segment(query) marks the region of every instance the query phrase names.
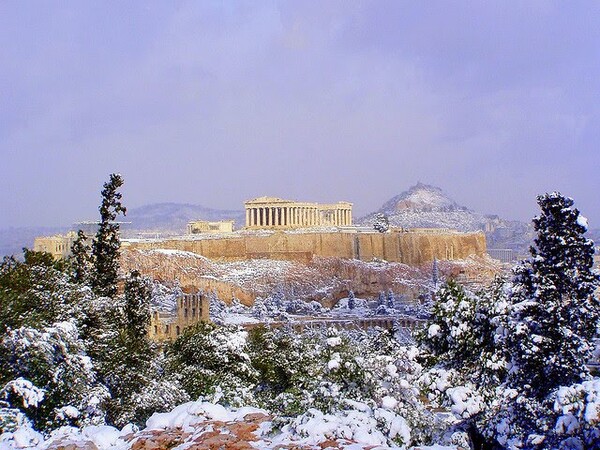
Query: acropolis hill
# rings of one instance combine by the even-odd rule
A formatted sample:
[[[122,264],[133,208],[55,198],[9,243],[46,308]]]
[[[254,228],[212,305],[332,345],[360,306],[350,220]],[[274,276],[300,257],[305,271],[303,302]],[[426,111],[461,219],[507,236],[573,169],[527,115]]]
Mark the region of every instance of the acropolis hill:
[[[203,233],[166,239],[126,240],[123,245],[131,249],[164,249],[188,251],[214,260],[275,259],[308,262],[314,257],[335,257],[368,261],[377,259],[414,265],[429,263],[435,259],[442,260],[463,259],[471,255],[482,256],[486,253],[485,235],[481,232],[465,233],[444,229],[393,229],[382,234],[370,228],[352,226],[352,204],[347,202],[324,205],[315,203],[297,202],[271,197],[262,197],[246,202],[246,226],[241,230],[233,232]]]

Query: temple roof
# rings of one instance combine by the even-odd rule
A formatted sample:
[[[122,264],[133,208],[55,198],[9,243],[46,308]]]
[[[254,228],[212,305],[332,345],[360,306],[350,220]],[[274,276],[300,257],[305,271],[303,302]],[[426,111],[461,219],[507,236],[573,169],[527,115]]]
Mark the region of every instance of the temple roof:
[[[284,202],[288,203],[293,203],[295,202],[291,200],[287,200],[275,197],[263,196],[245,202],[246,204],[249,203],[279,203]]]
[[[247,201],[246,200],[245,205],[258,204],[271,204],[276,203],[296,205],[300,205],[312,207],[327,207],[333,209],[339,206],[352,206],[352,203],[348,202],[341,201],[336,203],[330,204],[320,204],[313,202],[301,202],[293,200],[288,200],[276,197],[264,196],[263,196]]]

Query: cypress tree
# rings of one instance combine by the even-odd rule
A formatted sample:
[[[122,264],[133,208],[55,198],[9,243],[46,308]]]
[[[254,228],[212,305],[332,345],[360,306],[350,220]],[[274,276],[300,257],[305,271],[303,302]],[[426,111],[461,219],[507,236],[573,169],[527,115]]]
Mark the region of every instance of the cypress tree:
[[[395,297],[393,292],[390,288],[388,291],[387,298],[387,307],[393,309],[395,305]]]
[[[355,295],[353,291],[354,290],[350,290],[348,296],[348,304],[347,302],[348,309],[355,309],[356,305]]]
[[[111,174],[108,182],[104,184],[102,192],[102,202],[99,208],[101,218],[98,231],[92,245],[92,253],[94,269],[92,275],[92,287],[95,293],[102,296],[113,297],[117,294],[117,282],[119,263],[118,259],[120,246],[119,225],[115,220],[119,214],[126,215],[126,209],[121,202],[122,195],[118,190],[123,184],[123,178],[118,174]]]
[[[87,244],[87,237],[82,230],[78,230],[77,237],[73,243],[71,249],[71,257],[70,257],[73,268],[73,273],[72,278],[75,283],[84,283],[88,281],[90,275],[91,265],[90,245]]]
[[[140,342],[145,340],[147,335],[147,329],[150,324],[150,312],[151,288],[148,280],[142,277],[138,271],[133,270],[125,282],[124,291],[124,300],[125,298],[124,311],[125,329],[131,341],[136,342]]]

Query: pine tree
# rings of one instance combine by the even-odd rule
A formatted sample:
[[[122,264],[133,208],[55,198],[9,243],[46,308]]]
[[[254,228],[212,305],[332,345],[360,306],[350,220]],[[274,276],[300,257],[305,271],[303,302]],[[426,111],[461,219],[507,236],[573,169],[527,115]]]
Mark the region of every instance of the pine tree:
[[[353,291],[354,290],[350,290],[348,296],[348,309],[355,309],[356,306],[355,295]]]
[[[496,385],[504,379],[505,371],[505,356],[496,344],[498,329],[505,320],[504,308],[506,301],[504,293],[504,282],[498,279],[492,286],[479,293],[474,293],[466,290],[454,281],[450,281],[441,288],[432,309],[428,327],[420,331],[418,338],[425,349],[443,368],[452,368],[464,372],[466,378],[477,386],[487,386],[493,381]]]
[[[120,242],[119,233],[119,224],[114,222],[119,214],[126,215],[126,209],[121,202],[122,195],[118,190],[123,184],[123,178],[118,174],[111,174],[109,182],[105,183],[102,192],[102,202],[99,208],[101,217],[98,231],[92,245],[92,252],[94,268],[92,275],[92,287],[98,295],[114,297],[117,292],[117,279],[118,275]]]
[[[573,200],[555,192],[537,197],[542,213],[532,221],[538,236],[530,250],[532,257],[518,265],[514,270],[513,292],[510,299],[510,313],[507,326],[506,343],[510,364],[506,387],[511,399],[504,408],[506,419],[498,418],[508,426],[500,427],[510,432],[497,438],[501,444],[512,439],[529,448],[585,448],[574,442],[568,443],[555,426],[557,416],[552,413],[556,392],[562,386],[572,386],[590,378],[586,364],[593,351],[593,338],[600,320],[600,303],[594,293],[600,282],[600,276],[593,269],[593,242],[583,236],[587,229],[586,221],[573,206]],[[589,436],[580,436],[579,443],[589,440]]]
[[[432,265],[432,281],[434,290],[438,290],[439,278],[439,271],[438,262],[437,258],[434,258]]]
[[[514,367],[511,373],[512,383],[516,386],[521,386],[528,395],[541,399],[558,387],[580,382],[587,377],[586,364],[593,350],[592,342],[600,317],[600,302],[593,294],[599,284],[600,276],[592,270],[594,249],[593,242],[583,236],[587,229],[585,220],[573,206],[573,200],[555,192],[539,196],[538,201],[542,213],[532,221],[537,234],[534,245],[530,250],[532,257],[515,268],[515,273],[511,320],[513,333],[509,335],[508,343]]]
[[[90,253],[91,247],[87,243],[87,237],[82,230],[78,230],[77,237],[73,243],[71,249],[71,255],[70,259],[73,267],[73,273],[72,280],[77,283],[86,283],[89,279],[91,268],[91,257]]]

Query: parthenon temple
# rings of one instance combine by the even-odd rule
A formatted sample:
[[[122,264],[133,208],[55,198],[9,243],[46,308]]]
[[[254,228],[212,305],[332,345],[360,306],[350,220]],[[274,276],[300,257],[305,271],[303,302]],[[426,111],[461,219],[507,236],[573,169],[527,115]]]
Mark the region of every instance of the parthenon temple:
[[[352,203],[346,202],[338,202],[334,204],[323,204],[304,202],[298,202],[272,197],[261,197],[245,202],[246,216],[246,228],[257,229],[267,228],[284,229],[319,227],[352,226]]]

